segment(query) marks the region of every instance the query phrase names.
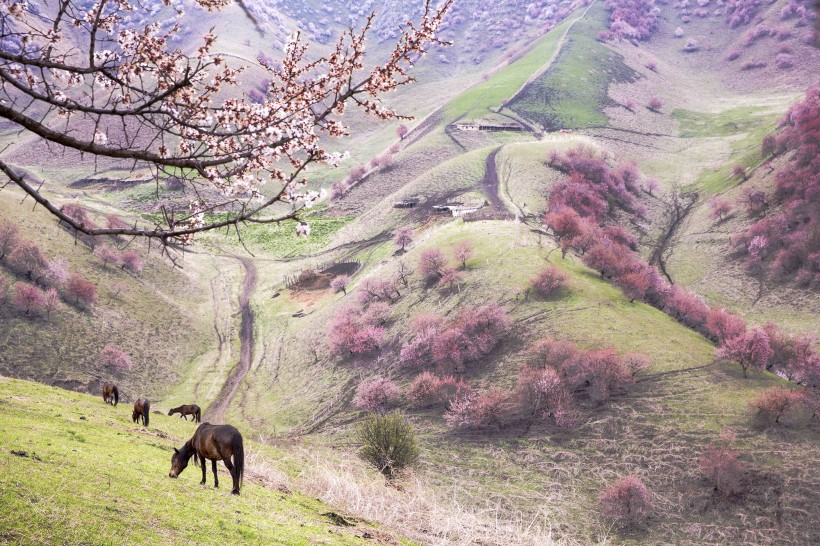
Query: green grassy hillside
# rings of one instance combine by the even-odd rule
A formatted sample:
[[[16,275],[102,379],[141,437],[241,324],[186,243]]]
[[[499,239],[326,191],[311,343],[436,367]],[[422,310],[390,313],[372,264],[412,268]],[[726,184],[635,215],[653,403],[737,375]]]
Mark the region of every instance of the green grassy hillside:
[[[34,210],[19,205],[20,193],[7,189],[0,194],[0,217],[18,225],[21,238],[32,240],[41,246],[47,260],[65,259],[71,273],[83,276],[97,286],[97,303],[89,310],[80,309],[64,299],[50,317],[26,317],[14,311],[10,304],[0,305],[0,348],[0,373],[81,389],[91,386],[96,389],[99,382],[111,378],[120,382],[123,395],[132,400],[142,394],[156,397],[187,375],[189,366],[201,359],[212,361],[211,349],[216,344],[210,337],[214,328],[213,302],[222,297],[221,290],[211,290],[210,281],[220,275],[218,262],[200,260],[198,256],[179,257],[183,269],[177,269],[155,248],[151,252],[140,242],[132,242],[126,249],[138,251],[145,261],[145,268],[138,274],[130,273],[115,266],[104,267],[91,249],[58,225],[47,212],[40,208]],[[130,355],[135,366],[130,370],[106,369],[100,361],[100,351],[107,345],[117,345]],[[0,262],[0,274],[12,284],[25,281]],[[103,240],[98,242],[125,249],[127,241]],[[102,208],[99,212],[108,213],[111,208]]]
[[[247,468],[240,497],[230,495],[230,477],[220,462],[221,488],[214,490],[210,466],[207,486],[199,485],[200,472],[192,465],[176,480],[168,478],[172,448],[181,446],[194,431],[196,424],[153,413],[148,429],[131,423],[129,404],[122,404],[115,408],[104,404],[100,398],[0,377],[0,520],[0,543],[25,545],[66,544],[112,545],[161,544],[399,544],[391,535],[360,522],[349,526],[335,524],[333,508],[276,483],[277,474],[296,474],[300,470],[285,460],[285,452],[250,441],[252,434],[245,433]]]

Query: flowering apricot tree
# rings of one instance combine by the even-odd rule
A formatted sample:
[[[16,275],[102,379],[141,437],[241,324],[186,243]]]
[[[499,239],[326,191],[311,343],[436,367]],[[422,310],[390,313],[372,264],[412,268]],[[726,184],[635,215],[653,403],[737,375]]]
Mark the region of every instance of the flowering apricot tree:
[[[362,29],[345,31],[328,57],[309,58],[307,45],[297,32],[289,39],[279,65],[263,60],[254,66],[229,62],[215,51],[218,36],[209,31],[195,50],[186,52],[175,45],[187,21],[182,2],[164,1],[160,12],[132,0],[102,0],[92,3],[79,0],[3,0],[0,17],[0,119],[48,144],[50,149],[91,159],[121,160],[159,180],[173,174],[196,193],[197,198],[186,206],[166,207],[152,225],[97,227],[71,217],[43,191],[43,182],[21,173],[8,159],[0,159],[0,172],[66,225],[84,234],[141,236],[167,242],[187,242],[195,233],[218,228],[237,228],[248,223],[276,223],[291,219],[303,223],[298,213],[319,198],[319,192],[306,190],[305,168],[314,163],[335,163],[341,157],[324,149],[328,137],[345,137],[349,130],[339,119],[349,103],[383,120],[404,117],[382,105],[380,96],[414,80],[407,71],[430,44],[443,44],[435,37],[451,0],[434,9],[427,0],[419,23],[406,22],[386,62],[365,70],[365,38],[374,17],[370,14]],[[270,81],[265,94],[252,100],[243,96],[238,77],[253,70]],[[190,0],[194,9],[220,10],[232,0]],[[217,209],[228,214],[208,216]],[[144,17],[150,22],[137,24]]]

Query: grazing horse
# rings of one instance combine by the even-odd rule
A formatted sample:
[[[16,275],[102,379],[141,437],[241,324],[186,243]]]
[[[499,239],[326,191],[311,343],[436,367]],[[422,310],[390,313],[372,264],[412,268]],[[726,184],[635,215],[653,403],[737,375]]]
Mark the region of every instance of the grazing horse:
[[[169,477],[177,478],[187,466],[192,456],[196,463],[200,463],[202,471],[202,484],[206,484],[206,459],[211,459],[215,485],[218,489],[217,461],[222,460],[229,471],[233,480],[233,487],[232,494],[239,495],[244,471],[244,452],[242,435],[237,429],[230,425],[212,425],[208,423],[203,423],[197,429],[192,438],[185,443],[181,449],[174,449]]]
[[[192,415],[194,419],[197,423],[201,422],[201,410],[199,406],[194,404],[188,405],[182,405],[178,407],[170,409],[168,413],[168,417],[176,413],[179,413],[181,417],[187,421],[187,416]]]
[[[149,425],[150,403],[146,400],[144,398],[140,398],[135,402],[133,407],[132,418],[133,422],[137,423],[141,416],[144,427]]]
[[[117,386],[113,383],[109,382],[105,382],[102,386],[102,396],[105,403],[114,405],[115,407],[118,403],[119,399],[119,394]]]

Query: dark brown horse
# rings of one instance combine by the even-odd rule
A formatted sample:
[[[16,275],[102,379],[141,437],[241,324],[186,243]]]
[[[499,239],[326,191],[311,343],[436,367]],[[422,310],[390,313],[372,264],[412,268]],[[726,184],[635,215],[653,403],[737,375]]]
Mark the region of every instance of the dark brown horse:
[[[203,423],[197,429],[192,438],[185,443],[181,449],[174,449],[169,477],[177,478],[187,466],[192,456],[196,463],[201,464],[202,474],[201,484],[206,484],[206,459],[211,459],[215,485],[218,489],[217,461],[222,460],[229,471],[233,480],[233,487],[232,494],[239,495],[244,471],[244,452],[242,435],[237,429],[230,425],[212,425],[208,423]]]
[[[119,400],[119,394],[117,386],[113,383],[109,382],[105,382],[102,386],[102,395],[104,402],[116,406]]]
[[[146,400],[144,398],[140,398],[135,402],[133,407],[132,418],[133,422],[137,423],[141,416],[144,427],[149,425],[150,403]]]
[[[168,413],[168,417],[179,412],[181,418],[182,416],[187,422],[187,416],[192,415],[194,419],[197,423],[201,422],[201,410],[199,406],[194,404],[189,405],[182,405],[178,407],[170,409]]]

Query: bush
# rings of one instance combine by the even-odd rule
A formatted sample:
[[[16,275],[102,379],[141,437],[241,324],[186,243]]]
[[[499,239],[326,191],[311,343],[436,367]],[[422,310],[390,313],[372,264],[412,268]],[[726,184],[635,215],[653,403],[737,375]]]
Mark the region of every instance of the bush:
[[[630,475],[620,480],[601,493],[599,497],[599,503],[602,515],[613,522],[625,525],[641,524],[648,518],[652,510],[652,503],[650,494],[641,480],[634,475]]]
[[[532,417],[548,417],[552,408],[558,406],[567,393],[559,374],[555,369],[550,367],[536,368],[524,365],[520,369],[517,377],[516,388],[516,395],[524,413]]]
[[[451,400],[449,409],[443,417],[448,425],[455,428],[471,428],[476,429],[492,427],[499,429],[502,423],[502,418],[506,410],[506,405],[510,394],[498,387],[484,393],[470,392],[466,393]]]
[[[389,479],[394,477],[402,470],[413,465],[419,459],[419,451],[412,425],[405,421],[400,413],[397,411],[386,415],[373,414],[364,420],[358,430],[357,436],[362,445],[362,457],[376,468]]]
[[[100,360],[103,365],[107,367],[111,367],[119,369],[130,369],[133,364],[130,356],[121,349],[112,345],[108,345],[100,352]]]
[[[406,396],[409,402],[417,407],[432,407],[446,404],[452,399],[470,393],[471,389],[470,385],[464,381],[448,375],[439,377],[427,371],[422,373],[413,380],[407,389]]]
[[[327,336],[327,344],[331,354],[338,356],[346,354],[354,355],[367,353],[377,350],[385,332],[383,328],[367,324],[363,321],[361,309],[354,307],[348,307],[338,311],[329,325]]]
[[[648,106],[648,108],[652,111],[657,112],[662,108],[663,104],[663,103],[660,98],[654,97],[649,101]]]
[[[389,407],[395,404],[398,400],[401,394],[399,387],[389,378],[378,377],[372,379],[366,380],[359,383],[353,403],[356,408],[382,413]]]
[[[568,276],[560,269],[552,265],[547,265],[530,281],[533,288],[540,296],[547,297],[561,290],[565,289],[568,285]]]

